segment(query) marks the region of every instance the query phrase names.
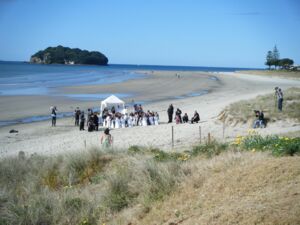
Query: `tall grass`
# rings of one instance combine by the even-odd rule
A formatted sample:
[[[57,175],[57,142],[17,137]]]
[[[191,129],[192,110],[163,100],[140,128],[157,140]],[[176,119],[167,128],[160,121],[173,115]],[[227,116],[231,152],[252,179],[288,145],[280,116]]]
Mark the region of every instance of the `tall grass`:
[[[239,144],[232,145],[215,142],[196,146],[189,151],[181,152],[164,152],[158,149],[149,149],[136,146],[133,150],[113,152],[104,152],[96,148],[90,149],[88,152],[52,157],[34,155],[27,157],[22,154],[18,157],[2,159],[0,163],[0,224],[43,224],[47,225],[56,224],[100,224],[110,220],[116,214],[123,210],[140,204],[146,211],[150,209],[152,204],[158,201],[162,201],[176,190],[183,181],[193,173],[193,169],[189,164],[190,160],[202,155],[211,158],[224,152],[237,148],[244,150],[260,149],[262,151],[271,151],[276,155],[292,155],[299,154],[300,138],[295,138],[263,137],[252,135],[239,140]],[[198,159],[205,160],[202,156]]]

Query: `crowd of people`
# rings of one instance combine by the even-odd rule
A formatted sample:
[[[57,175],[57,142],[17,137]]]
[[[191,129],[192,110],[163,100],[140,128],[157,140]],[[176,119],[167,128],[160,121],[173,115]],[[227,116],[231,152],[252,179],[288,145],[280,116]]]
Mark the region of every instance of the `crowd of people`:
[[[123,114],[119,112],[116,112],[114,107],[113,106],[110,110],[107,108],[105,108],[102,113],[102,124],[104,127],[113,128],[121,128],[137,126],[142,126],[159,125],[159,114],[156,112],[150,111],[144,112],[144,111],[141,105],[134,104],[134,111],[128,114],[128,113]]]

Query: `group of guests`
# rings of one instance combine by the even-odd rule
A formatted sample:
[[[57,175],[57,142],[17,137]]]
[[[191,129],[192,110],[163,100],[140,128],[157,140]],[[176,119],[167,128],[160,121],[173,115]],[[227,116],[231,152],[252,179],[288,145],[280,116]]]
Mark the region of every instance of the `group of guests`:
[[[254,110],[255,115],[256,119],[255,119],[253,124],[253,128],[259,128],[257,127],[264,128],[266,127],[266,121],[264,117],[264,113],[263,110],[259,111],[260,110]],[[283,93],[280,87],[275,87],[275,108],[277,108],[280,113],[282,111],[283,103]]]
[[[198,123],[200,120],[200,116],[198,112],[196,111],[195,110],[194,114],[190,121],[187,114],[186,112],[182,117],[182,112],[178,107],[175,113],[175,120],[176,124],[185,123],[191,122],[189,123]],[[172,104],[170,104],[167,110],[168,116],[168,123],[172,123],[173,121],[174,108]]]
[[[89,132],[94,131],[98,131],[99,124],[99,120],[98,113],[94,112],[93,111],[92,109],[88,109],[87,116],[87,123],[86,123]],[[77,107],[74,112],[75,124],[75,126],[79,126],[79,130],[85,130],[84,128],[86,119],[85,116],[84,111],[79,109],[79,107]]]
[[[112,128],[121,128],[137,126],[142,126],[159,125],[159,114],[156,112],[150,111],[144,112],[144,111],[141,105],[134,105],[134,112],[128,113],[123,114],[119,112],[115,112],[114,107],[112,107],[110,111],[107,107],[104,109],[102,113],[103,126],[105,127]]]

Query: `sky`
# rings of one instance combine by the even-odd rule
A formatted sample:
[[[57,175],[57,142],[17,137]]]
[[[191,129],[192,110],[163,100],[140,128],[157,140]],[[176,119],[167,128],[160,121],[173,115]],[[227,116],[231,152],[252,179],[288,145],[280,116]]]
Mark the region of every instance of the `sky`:
[[[267,52],[276,45],[279,50],[281,58],[292,58],[296,64],[300,64],[300,1],[296,0],[166,0],[22,0],[0,0],[0,60],[17,61],[28,61],[31,55],[39,50],[60,45],[73,48],[77,48],[102,52],[108,57],[111,64],[171,65],[263,68]]]

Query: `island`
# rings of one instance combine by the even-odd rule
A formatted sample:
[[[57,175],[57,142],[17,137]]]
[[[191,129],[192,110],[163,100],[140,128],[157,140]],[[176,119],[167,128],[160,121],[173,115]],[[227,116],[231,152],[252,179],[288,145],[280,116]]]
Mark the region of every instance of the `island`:
[[[63,64],[72,65],[77,64],[100,65],[107,65],[108,63],[108,58],[103,54],[97,51],[92,51],[82,50],[78,48],[74,48],[64,47],[60,45],[56,47],[49,47],[44,50],[41,50],[31,56],[30,61],[30,63],[43,64]]]

